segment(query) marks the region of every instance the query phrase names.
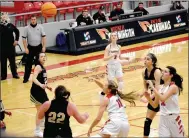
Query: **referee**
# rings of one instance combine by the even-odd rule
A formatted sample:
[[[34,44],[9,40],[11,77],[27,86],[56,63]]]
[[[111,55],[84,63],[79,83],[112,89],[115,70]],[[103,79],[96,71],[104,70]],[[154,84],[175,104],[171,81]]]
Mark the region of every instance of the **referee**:
[[[37,24],[37,19],[35,15],[32,15],[31,17],[31,21],[30,25],[26,26],[24,32],[23,39],[23,43],[27,57],[25,66],[25,70],[23,83],[27,83],[29,79],[32,67],[33,62],[36,56],[39,55],[40,52],[45,52],[46,48],[46,36],[43,27],[41,25]]]

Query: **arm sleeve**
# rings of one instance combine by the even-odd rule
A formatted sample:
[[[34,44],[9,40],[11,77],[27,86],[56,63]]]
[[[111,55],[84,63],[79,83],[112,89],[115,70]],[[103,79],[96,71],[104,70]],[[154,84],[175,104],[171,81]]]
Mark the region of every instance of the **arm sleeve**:
[[[47,36],[46,35],[44,31],[44,29],[41,25],[41,36],[43,37]]]
[[[27,37],[28,31],[27,33],[28,29],[26,26],[24,29],[23,36],[22,37],[26,39]]]
[[[20,33],[18,29],[16,28],[17,27],[12,24],[13,28],[13,32],[15,33],[15,40],[18,41],[19,39]]]

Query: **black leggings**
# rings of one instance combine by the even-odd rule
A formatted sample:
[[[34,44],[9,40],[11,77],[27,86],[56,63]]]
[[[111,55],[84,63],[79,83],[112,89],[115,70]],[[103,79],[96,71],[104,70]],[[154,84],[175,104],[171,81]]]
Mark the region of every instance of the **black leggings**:
[[[33,63],[36,62],[34,60],[34,56],[35,58],[38,54],[39,56],[39,54],[42,50],[42,44],[38,45],[40,46],[34,46],[36,47],[28,45],[29,53],[28,55],[27,53],[27,57],[25,67],[24,80],[28,80],[30,76],[31,71]]]

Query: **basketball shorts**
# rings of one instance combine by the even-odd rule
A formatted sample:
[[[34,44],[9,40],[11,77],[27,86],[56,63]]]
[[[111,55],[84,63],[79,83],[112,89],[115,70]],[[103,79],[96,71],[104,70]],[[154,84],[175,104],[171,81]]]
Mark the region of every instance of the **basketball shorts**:
[[[106,121],[106,122],[103,128],[101,129],[99,134],[101,135],[106,134],[113,136],[122,137],[127,137],[128,135],[129,130],[130,126],[128,120],[123,120],[125,121],[118,119],[119,120],[114,119],[116,120],[110,120]]]
[[[159,104],[158,107],[155,108],[149,103],[148,102],[147,108],[155,112],[159,112],[160,108]],[[151,99],[154,101],[155,99],[156,98]]]
[[[175,115],[172,114],[168,115],[165,116],[161,115],[160,114],[159,130],[159,137],[183,137],[185,136],[184,132],[184,128],[180,115]]]
[[[106,71],[108,79],[109,80],[113,80],[114,78],[118,78],[123,77],[123,73],[121,64],[119,63],[115,64],[109,64],[105,67],[107,67]]]
[[[31,88],[30,95],[30,100],[36,105],[40,105],[49,100],[45,90],[40,88],[39,89]]]

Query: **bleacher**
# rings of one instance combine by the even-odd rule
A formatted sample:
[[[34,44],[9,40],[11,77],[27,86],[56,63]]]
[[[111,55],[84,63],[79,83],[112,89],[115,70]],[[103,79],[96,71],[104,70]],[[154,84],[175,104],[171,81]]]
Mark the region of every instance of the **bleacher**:
[[[111,2],[107,1],[90,1],[87,0],[83,1],[36,1],[26,2],[26,1],[22,3],[16,1],[14,2],[2,2],[1,9],[1,11],[11,12],[13,16],[14,15],[18,15],[13,19],[15,25],[18,25],[18,22],[24,22],[23,24],[24,26],[27,25],[27,22],[30,17],[33,13],[34,12],[36,16],[40,18],[41,16],[41,6],[44,4],[42,3],[51,2],[57,7],[58,11],[57,14],[54,18],[53,21],[58,21],[61,19],[57,17],[63,16],[64,17],[60,20],[66,20],[67,18],[66,14],[72,14],[71,18],[75,19],[78,13],[80,13],[83,9],[87,9],[88,10],[92,13],[93,10],[98,10],[101,5],[103,5],[106,9],[106,13],[108,13],[119,3],[123,4],[123,1],[115,1]],[[47,21],[46,17],[44,22],[46,23]],[[19,3],[19,7],[18,5]]]
[[[37,23],[42,23],[42,25],[47,35],[47,48],[52,47],[56,45],[56,35],[61,31],[59,30],[65,28],[69,28],[69,26],[70,22],[74,22],[78,14],[80,14],[83,9],[88,9],[90,14],[93,15],[98,9],[102,4],[106,9],[106,14],[108,15],[111,10],[116,6],[119,1],[123,4],[122,8],[124,9],[126,13],[130,13],[133,12],[133,9],[129,8],[130,1],[125,2],[125,1],[116,0],[108,1],[89,1],[85,0],[87,1],[79,1],[75,2],[75,1],[70,2],[66,1],[52,1],[56,6],[58,11],[56,16],[55,18],[47,19],[41,16],[41,9],[40,11],[41,5],[45,2],[33,2],[35,1],[29,2],[25,2],[15,1],[14,4],[14,8],[7,8],[12,6],[13,4],[11,1],[10,5],[6,3],[3,8],[1,7],[2,12],[4,9],[13,15],[10,15],[11,21],[14,25],[15,23],[19,29],[21,34],[22,34],[24,29],[23,27],[28,24],[30,20],[29,19],[30,15],[35,14],[38,16],[39,22]],[[159,11],[164,12],[168,12],[170,8],[171,4],[162,5],[160,6],[156,6],[162,4],[158,2],[158,1],[154,3],[148,1],[148,2],[144,3],[144,7],[148,10],[150,14],[154,14],[158,13],[159,15]],[[22,38],[20,38],[19,41],[21,48],[24,52],[23,44],[22,43]],[[17,48],[17,52],[21,51],[19,50],[21,49]],[[136,7],[137,3],[137,1],[134,6],[132,7]],[[18,24],[18,22],[20,22],[23,24]],[[47,22],[49,23],[44,23]],[[52,28],[54,29],[49,29]]]

